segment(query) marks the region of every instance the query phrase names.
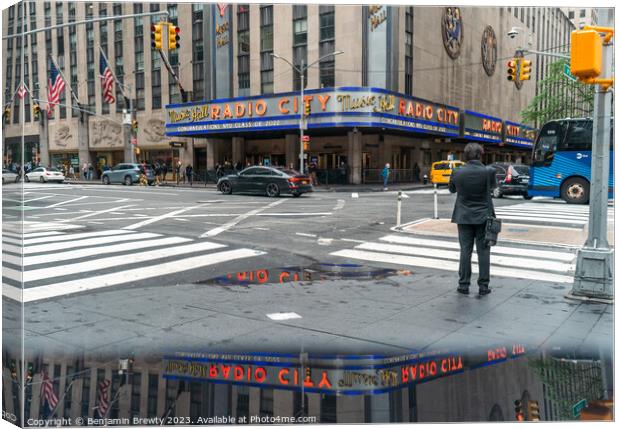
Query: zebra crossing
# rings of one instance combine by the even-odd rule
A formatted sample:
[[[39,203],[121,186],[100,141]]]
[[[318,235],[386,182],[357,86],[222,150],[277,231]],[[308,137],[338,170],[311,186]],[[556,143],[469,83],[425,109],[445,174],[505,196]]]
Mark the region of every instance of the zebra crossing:
[[[25,224],[23,235],[3,226],[2,261],[3,295],[18,301],[29,302],[49,299],[72,294],[138,282],[206,267],[241,259],[263,255],[267,252],[246,248],[229,249],[226,245],[205,240],[128,230],[85,231],[82,227],[63,224],[29,222]]]
[[[546,202],[529,202],[517,204],[495,207],[496,216],[507,223],[516,224],[551,225],[578,228],[583,228],[588,224],[589,218],[589,206],[585,205],[580,205],[562,204]],[[613,221],[614,213],[614,209],[611,205],[608,209],[608,220]]]
[[[402,267],[418,267],[449,271],[458,272],[459,256],[459,241],[449,239],[394,235],[386,235],[375,241],[362,242],[351,249],[343,249],[329,254],[349,259],[392,264]],[[491,266],[491,275],[496,276],[544,281],[558,283],[572,283],[576,257],[575,251],[570,249],[562,249],[546,250],[503,245],[492,247]],[[472,270],[477,273],[477,256],[475,252],[472,256]]]

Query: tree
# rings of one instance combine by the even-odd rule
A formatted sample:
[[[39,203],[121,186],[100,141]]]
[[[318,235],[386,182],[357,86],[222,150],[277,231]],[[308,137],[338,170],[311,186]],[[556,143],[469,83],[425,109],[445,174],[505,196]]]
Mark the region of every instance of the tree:
[[[525,123],[533,124],[537,127],[550,120],[569,117],[592,117],[594,105],[594,85],[586,85],[570,79],[564,75],[565,59],[548,64],[548,70],[543,79],[538,82],[538,93],[521,113],[521,117]]]

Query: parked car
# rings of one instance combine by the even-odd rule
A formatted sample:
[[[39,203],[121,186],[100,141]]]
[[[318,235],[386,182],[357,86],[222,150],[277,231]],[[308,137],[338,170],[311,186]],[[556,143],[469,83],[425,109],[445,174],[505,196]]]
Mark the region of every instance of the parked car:
[[[141,173],[144,173],[147,179],[148,185],[153,185],[155,182],[155,176],[153,170],[148,166],[144,169],[143,165],[135,163],[123,163],[115,165],[111,170],[104,171],[101,179],[104,184],[108,185],[112,183],[121,183],[128,186],[139,182]]]
[[[31,171],[25,174],[25,181],[28,182],[34,181],[38,181],[42,183],[46,182],[55,181],[60,183],[64,182],[65,178],[64,174],[60,170],[56,168],[37,167]]]
[[[270,197],[276,197],[282,194],[290,194],[298,198],[301,194],[313,191],[312,180],[308,175],[304,175],[294,170],[274,167],[263,167],[256,166],[249,167],[237,173],[224,176],[217,181],[217,189],[224,194],[230,194],[234,192],[244,193],[265,194]]]
[[[2,174],[2,183],[14,183],[19,181],[19,176],[15,173],[9,170],[5,169],[3,169]]]
[[[496,178],[498,186],[492,191],[493,198],[500,198],[505,195],[521,195],[526,199],[530,199],[533,197],[528,195],[527,191],[530,177],[529,172],[529,166],[520,164],[504,163],[495,163],[491,165],[496,171]]]
[[[464,165],[462,161],[447,160],[443,161],[434,162],[431,167],[430,177],[431,183],[436,184],[448,184],[453,170],[460,167]]]

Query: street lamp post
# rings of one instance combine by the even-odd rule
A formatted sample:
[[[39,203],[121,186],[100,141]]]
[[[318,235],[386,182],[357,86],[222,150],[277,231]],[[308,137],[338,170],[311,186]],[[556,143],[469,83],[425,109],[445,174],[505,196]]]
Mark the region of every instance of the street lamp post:
[[[304,131],[306,127],[306,122],[303,111],[305,79],[305,71],[317,63],[328,57],[338,55],[344,53],[344,51],[335,51],[321,57],[315,61],[305,66],[303,59],[301,62],[299,67],[295,66],[291,61],[275,53],[270,54],[272,57],[281,59],[290,65],[300,76],[301,89],[300,92],[300,102],[297,107],[300,111],[299,118],[300,140],[300,172],[304,174]]]

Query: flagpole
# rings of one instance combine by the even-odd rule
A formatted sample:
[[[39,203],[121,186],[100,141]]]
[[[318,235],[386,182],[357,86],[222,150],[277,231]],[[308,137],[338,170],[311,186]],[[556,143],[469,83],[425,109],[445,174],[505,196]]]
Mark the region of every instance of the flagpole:
[[[116,83],[119,87],[120,88],[124,98],[128,98],[125,92],[123,87],[124,87],[118,80],[112,68],[110,63],[102,49],[100,45],[99,44],[99,49],[107,64],[112,75],[113,76]]]

